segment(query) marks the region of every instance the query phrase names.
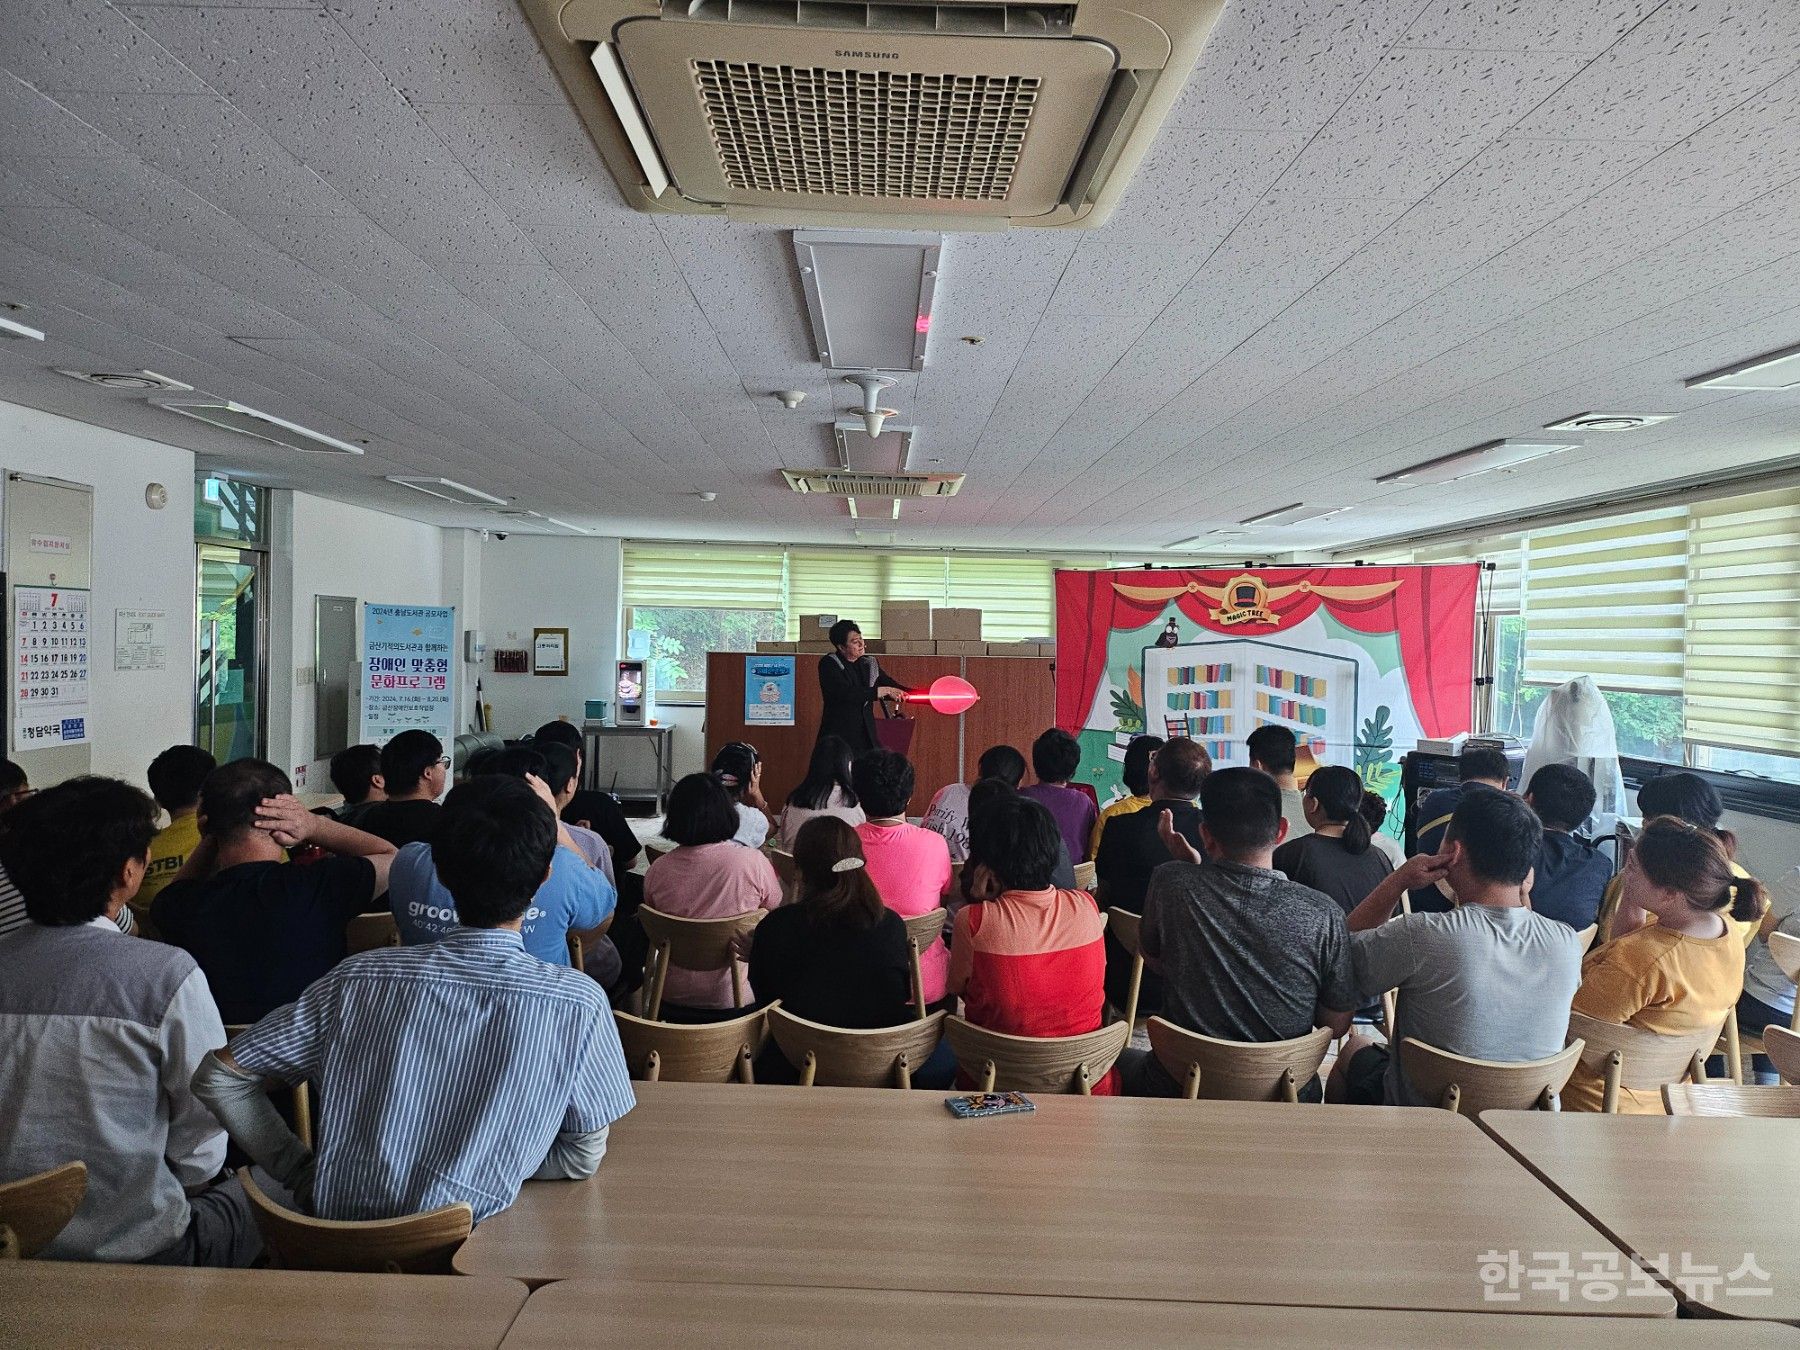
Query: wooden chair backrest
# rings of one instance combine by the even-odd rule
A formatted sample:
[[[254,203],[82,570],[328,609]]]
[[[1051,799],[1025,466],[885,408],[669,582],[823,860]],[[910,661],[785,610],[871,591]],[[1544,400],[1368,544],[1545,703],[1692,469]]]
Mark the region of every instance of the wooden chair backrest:
[[[1145,963],[1140,944],[1141,915],[1116,908],[1105,910],[1108,930],[1132,958],[1126,1007],[1122,1011],[1127,1024],[1135,1027],[1142,986]]]
[[[1293,1101],[1298,1090],[1316,1075],[1332,1038],[1329,1028],[1317,1028],[1301,1037],[1266,1043],[1233,1042],[1189,1032],[1155,1015],[1146,1024],[1153,1055],[1190,1098],[1261,1101]]]
[[[310,1086],[307,1080],[303,1079],[287,1089],[291,1095],[294,1133],[308,1149],[313,1148],[314,1138]],[[252,1024],[227,1024],[224,1029],[227,1036],[228,1043],[250,1029]]]
[[[346,951],[350,955],[386,947],[399,947],[401,943],[395,919],[391,913],[372,913],[355,916],[346,924]]]
[[[768,1013],[768,1028],[786,1059],[800,1071],[803,1085],[854,1087],[910,1087],[911,1076],[931,1056],[941,1038],[946,1012],[939,1011],[922,1020],[880,1029],[853,1029],[833,1027],[803,1019],[774,1006]]]
[[[1665,1108],[1670,1115],[1719,1116],[1750,1116],[1784,1118],[1800,1118],[1800,1086],[1744,1086],[1708,1082],[1703,1084],[1672,1083],[1663,1085],[1662,1095]]]
[[[1010,1091],[1087,1094],[1113,1065],[1129,1040],[1130,1026],[1122,1020],[1081,1035],[1055,1038],[1037,1038],[1008,1035],[978,1027],[958,1015],[944,1021],[944,1029],[961,1070],[984,1091]]]
[[[1455,1055],[1409,1036],[1400,1043],[1400,1062],[1410,1084],[1419,1095],[1441,1107],[1473,1118],[1483,1110],[1551,1109],[1580,1059],[1584,1043],[1577,1038],[1556,1055],[1538,1061],[1500,1062]]]
[[[1598,932],[1598,923],[1587,926],[1577,931],[1577,935],[1581,952],[1586,953],[1591,947]]]
[[[87,1185],[87,1168],[84,1162],[73,1161],[52,1169],[0,1185],[0,1223],[11,1235],[6,1247],[8,1254],[24,1259],[30,1258],[55,1238],[73,1217],[84,1199]]]
[[[692,919],[669,915],[643,904],[636,912],[652,947],[667,944],[672,964],[688,970],[709,971],[727,968],[748,950],[744,941],[768,911],[759,908],[735,915],[711,919]]]
[[[743,1016],[721,1022],[693,1024],[658,1022],[615,1009],[617,1027],[629,1072],[639,1080],[724,1083],[729,1081],[754,1082],[752,1062],[761,1049],[767,1032],[766,1009],[757,1009]]]
[[[1096,863],[1092,861],[1075,863],[1073,867],[1076,888],[1090,893],[1094,890],[1097,877]]]
[[[765,846],[763,851],[770,861],[785,893],[791,897],[798,882],[797,866],[793,854],[773,844]]]
[[[1770,1025],[1763,1031],[1762,1040],[1764,1050],[1780,1077],[1787,1083],[1800,1083],[1800,1033],[1781,1028],[1777,1025]]]
[[[661,836],[643,841],[647,857],[651,862],[673,851],[677,846],[670,840]]]
[[[942,937],[944,925],[948,915],[947,910],[941,906],[924,914],[903,918],[908,941],[912,999],[917,1020],[923,1021],[928,1017],[922,975],[921,954]]]
[[[1771,957],[1789,980],[1800,982],[1800,936],[1773,930],[1767,937],[1767,943]]]
[[[1703,1077],[1703,1059],[1713,1051],[1724,1026],[1678,1036],[1664,1036],[1632,1026],[1602,1022],[1573,1011],[1570,1016],[1569,1037],[1585,1042],[1579,1061],[1614,1086],[1607,1093],[1616,1105],[1616,1088],[1654,1092],[1668,1083]]]
[[[276,1204],[256,1184],[249,1168],[238,1173],[272,1266],[301,1270],[418,1274],[450,1274],[451,1260],[473,1228],[472,1208],[463,1202],[413,1215],[374,1221],[332,1221],[299,1214]]]

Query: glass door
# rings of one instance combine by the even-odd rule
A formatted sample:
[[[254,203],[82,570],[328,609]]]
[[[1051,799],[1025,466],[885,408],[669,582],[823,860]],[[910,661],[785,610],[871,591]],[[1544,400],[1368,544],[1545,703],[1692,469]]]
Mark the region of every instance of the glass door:
[[[265,755],[266,661],[266,602],[263,561],[265,554],[228,545],[202,543],[197,546],[197,743],[221,763]]]

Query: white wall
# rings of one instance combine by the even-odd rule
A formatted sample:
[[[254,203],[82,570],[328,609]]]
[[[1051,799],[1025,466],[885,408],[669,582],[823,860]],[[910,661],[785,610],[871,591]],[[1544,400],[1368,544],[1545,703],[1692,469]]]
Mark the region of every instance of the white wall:
[[[586,698],[611,698],[619,643],[622,545],[616,537],[513,536],[503,541],[492,537],[479,545],[480,613],[490,655],[482,674],[486,701],[494,707],[494,729],[508,738],[524,735],[542,723],[563,715],[580,722]],[[502,648],[529,649],[535,627],[568,627],[570,675],[562,677],[493,673],[492,652]]]
[[[93,489],[93,562],[90,671],[92,732],[91,770],[142,784],[149,760],[172,743],[189,739],[193,730],[195,584],[193,455],[186,450],[7,403],[0,403],[0,468],[90,485]],[[160,671],[117,672],[112,669],[113,612],[121,608],[163,609],[168,615],[167,667]],[[143,495],[150,481],[164,484],[169,500],[162,510],[150,510]]]

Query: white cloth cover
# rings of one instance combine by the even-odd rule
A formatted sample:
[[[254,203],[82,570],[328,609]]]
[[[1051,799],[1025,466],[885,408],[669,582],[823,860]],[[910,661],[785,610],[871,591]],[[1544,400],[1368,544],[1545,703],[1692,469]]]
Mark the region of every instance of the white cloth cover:
[[[1581,676],[1555,688],[1538,710],[1519,785],[1524,792],[1537,768],[1552,764],[1571,764],[1589,776],[1597,792],[1596,806],[1583,832],[1597,839],[1612,834],[1618,818],[1626,809],[1625,787],[1619,761],[1615,725],[1608,705],[1591,677]]]

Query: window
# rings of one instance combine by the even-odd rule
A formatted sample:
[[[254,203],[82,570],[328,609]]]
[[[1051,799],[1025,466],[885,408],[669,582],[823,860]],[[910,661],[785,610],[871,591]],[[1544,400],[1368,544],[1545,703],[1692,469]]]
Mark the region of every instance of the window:
[[[197,540],[213,540],[255,546],[265,545],[267,538],[268,506],[269,489],[262,487],[201,474],[196,476],[195,513],[195,536]]]
[[[786,621],[781,611],[667,606],[634,606],[629,612],[629,626],[649,633],[656,700],[673,704],[704,703],[706,655],[709,651],[754,651],[757,642],[782,640]]]
[[[714,650],[754,650],[757,640],[781,640],[785,627],[785,562],[781,550],[753,547],[627,543],[624,549],[622,591],[628,626],[649,633],[657,700],[671,704],[704,703],[706,652]]]

